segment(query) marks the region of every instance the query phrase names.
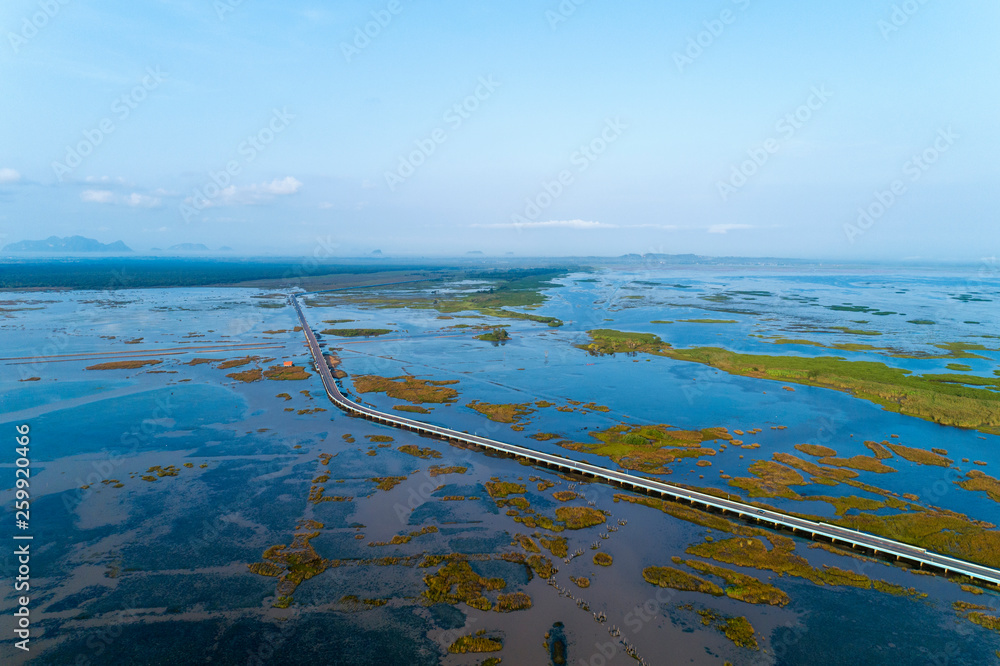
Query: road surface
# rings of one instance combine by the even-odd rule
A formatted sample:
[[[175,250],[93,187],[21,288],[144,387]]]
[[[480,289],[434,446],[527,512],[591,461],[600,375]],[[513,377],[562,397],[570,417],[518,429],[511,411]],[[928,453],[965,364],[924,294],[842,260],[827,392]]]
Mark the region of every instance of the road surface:
[[[327,393],[332,402],[350,414],[423,435],[494,451],[564,473],[573,473],[646,495],[688,503],[699,507],[736,515],[744,519],[787,530],[811,539],[849,545],[872,553],[880,557],[904,561],[934,570],[962,575],[989,584],[1000,585],[1000,571],[984,566],[955,559],[886,538],[826,523],[805,519],[692,490],[679,486],[575,461],[558,455],[549,454],[381,412],[348,400],[341,392],[296,297],[290,295],[290,301],[296,310],[308,345]]]

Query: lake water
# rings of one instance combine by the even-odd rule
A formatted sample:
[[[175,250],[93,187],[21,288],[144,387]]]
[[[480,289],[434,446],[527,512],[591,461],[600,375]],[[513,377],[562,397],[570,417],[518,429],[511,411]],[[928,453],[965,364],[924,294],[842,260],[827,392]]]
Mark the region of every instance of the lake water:
[[[291,309],[276,293],[254,289],[168,289],[107,292],[8,293],[0,322],[2,427],[13,440],[14,424],[31,425],[32,663],[199,663],[478,664],[491,654],[451,654],[446,649],[460,636],[480,632],[503,641],[503,663],[548,664],[545,634],[558,622],[572,664],[633,663],[620,639],[625,638],[648,663],[806,664],[855,663],[929,664],[984,664],[996,659],[1000,636],[969,621],[951,606],[955,600],[1000,608],[997,593],[974,595],[947,579],[826,552],[796,538],[796,552],[813,567],[835,566],[926,593],[926,598],[897,597],[872,589],[825,585],[754,568],[729,567],[783,589],[791,600],[783,608],[655,587],[642,578],[646,566],[672,566],[690,545],[731,536],[647,507],[616,500],[614,490],[348,417],[328,402]],[[974,275],[842,272],[816,267],[801,271],[647,270],[580,273],[558,279],[535,315],[559,317],[563,327],[463,313],[357,304],[356,296],[410,296],[448,289],[407,286],[323,295],[304,311],[317,332],[339,319],[356,320],[339,326],[393,329],[382,338],[320,338],[341,357],[346,392],[359,374],[457,381],[458,400],[410,417],[612,467],[610,459],[559,447],[557,441],[593,442],[588,432],[624,423],[762,431],[742,438],[760,448],[726,447],[701,467],[691,458],[671,463],[666,480],[741,494],[723,476],[747,476],[749,465],[779,452],[797,454],[796,443],[824,444],[845,457],[870,453],[862,441],[890,439],[911,447],[946,449],[958,471],[892,459],[893,474],[861,472],[857,480],[983,521],[1000,522],[997,502],[953,483],[972,468],[999,475],[998,437],[889,412],[839,391],[728,375],[702,365],[642,354],[593,357],[577,347],[594,327],[653,333],[676,347],[717,346],[744,353],[842,356],[927,373],[950,372],[947,363],[966,364],[970,375],[992,378],[1000,363],[1000,280]],[[581,496],[565,504],[605,510],[606,526],[564,531],[572,561],[541,551],[559,570],[549,582],[499,555],[523,551],[514,539],[547,532],[518,523],[485,490],[492,477],[527,486],[523,496],[537,513],[550,516],[562,505],[551,493],[572,488]],[[427,581],[443,565],[426,556],[465,554],[477,575],[505,579],[504,593],[523,591],[533,599],[531,609],[505,613],[426,601]],[[288,608],[275,607],[278,579],[250,571],[269,548],[315,532],[308,544],[329,566],[297,584]],[[982,343],[981,358],[932,360],[770,342],[776,336],[832,343],[866,343],[905,352],[943,353],[936,343]],[[553,403],[526,416],[519,431],[468,408],[472,400],[491,403]],[[739,648],[697,611],[748,618],[761,649]],[[288,362],[307,368],[308,379],[243,382],[227,375]],[[506,324],[511,337],[503,346],[473,339],[478,332],[449,327],[460,324]],[[13,454],[4,461],[4,535],[13,533]],[[830,503],[766,499],[774,507],[834,518]],[[101,370],[87,368],[121,359],[162,361],[142,368]],[[881,498],[842,484],[801,493]],[[359,398],[386,411],[403,403],[378,392]],[[431,449],[441,457],[419,458],[400,450],[407,444]],[[4,548],[0,564],[8,577],[16,570],[12,548]],[[10,624],[16,596],[6,587],[1,609]],[[25,657],[5,641],[0,659],[15,664]],[[432,466],[465,467],[462,473],[432,475]],[[610,568],[593,563],[596,551],[613,555]],[[431,526],[437,529],[400,543],[387,542]],[[341,501],[311,501],[317,487]],[[607,406],[608,412],[581,409],[569,401]],[[402,477],[390,490],[377,488],[385,477]],[[878,336],[837,331],[836,327],[880,332]],[[219,365],[248,356],[257,357],[229,369]],[[694,323],[684,319],[726,320],[734,323]],[[539,442],[536,433],[555,433],[558,438]],[[569,578],[589,578],[584,590]]]

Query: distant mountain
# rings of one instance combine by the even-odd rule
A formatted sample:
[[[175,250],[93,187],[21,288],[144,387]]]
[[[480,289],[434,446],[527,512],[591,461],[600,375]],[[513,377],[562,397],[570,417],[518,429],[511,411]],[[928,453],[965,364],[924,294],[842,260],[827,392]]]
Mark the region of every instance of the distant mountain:
[[[29,240],[12,243],[4,246],[2,251],[9,252],[77,253],[129,253],[133,251],[121,241],[105,244],[93,239],[77,236],[63,238],[51,236],[44,240],[31,241]]]
[[[181,243],[168,247],[166,251],[173,252],[198,252],[207,251],[210,249],[202,243]]]
[[[232,248],[228,246],[222,246],[217,249],[220,251],[227,251],[225,252],[233,251],[233,248]]]

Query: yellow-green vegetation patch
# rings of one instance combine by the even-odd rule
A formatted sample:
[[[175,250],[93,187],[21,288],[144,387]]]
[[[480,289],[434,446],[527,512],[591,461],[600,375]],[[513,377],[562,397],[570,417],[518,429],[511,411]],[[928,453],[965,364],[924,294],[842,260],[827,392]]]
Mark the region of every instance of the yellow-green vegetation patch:
[[[191,366],[195,366],[203,364],[208,364],[218,362],[223,359],[211,358],[195,358],[185,364]]]
[[[226,376],[234,379],[240,382],[247,383],[253,383],[262,379],[263,373],[260,368],[252,368],[241,372],[229,373]]]
[[[309,415],[313,414],[328,411],[324,408],[317,407],[310,409],[302,409],[297,411],[297,415]]]
[[[374,477],[369,480],[377,484],[376,487],[380,490],[387,491],[391,490],[408,478],[404,476],[391,476],[387,477]]]
[[[891,473],[897,470],[884,464],[875,457],[861,455],[857,455],[850,458],[825,457],[820,459],[819,462],[825,465],[836,467],[841,467],[876,473]]]
[[[868,577],[834,567],[828,567],[821,570],[813,568],[806,559],[794,554],[795,545],[793,539],[775,534],[767,534],[766,538],[772,543],[770,551],[759,538],[734,538],[704,543],[689,547],[686,552],[693,556],[712,559],[729,564],[773,571],[777,573],[804,578],[818,585],[840,585],[870,589],[873,583]]]
[[[812,444],[797,444],[794,448],[809,455],[817,457],[827,457],[836,456],[837,452],[833,449],[822,445]]]
[[[974,380],[978,384],[996,387],[995,380],[964,375],[913,375],[912,371],[888,366],[884,363],[867,361],[849,361],[841,357],[809,357],[742,354],[716,347],[676,349],[652,334],[625,332],[608,329],[589,330],[592,343],[579,346],[593,355],[610,354],[618,352],[643,352],[711,366],[731,374],[821,387],[846,392],[879,405],[888,411],[896,412],[945,425],[972,428],[1000,435],[1000,392],[968,386]]]
[[[709,318],[705,319],[699,319],[682,319],[677,321],[681,323],[688,323],[711,324],[729,324],[740,323],[736,320],[732,320],[712,319]]]
[[[726,617],[715,611],[704,609],[697,611],[702,618],[702,623],[706,626],[713,626],[720,631],[737,646],[755,650],[759,649],[754,630],[750,622],[744,617]]]
[[[422,448],[415,445],[410,444],[400,446],[397,450],[422,459],[437,458],[441,458],[442,454],[434,449],[427,447]]]
[[[564,558],[568,555],[568,548],[567,539],[564,537],[550,537],[552,538],[541,537],[539,541],[543,547],[550,551],[555,557]]]
[[[798,494],[791,490],[788,486],[800,486],[807,485],[804,477],[793,469],[772,461],[758,460],[748,467],[748,471],[755,477],[739,477],[729,480],[729,485],[746,491],[750,497],[774,497],[797,498]]]
[[[548,441],[554,439],[558,439],[559,435],[552,433],[533,433],[530,437],[538,441]]]
[[[949,370],[956,371],[968,372],[972,370],[972,367],[966,364],[954,363],[950,363],[945,367]]]
[[[246,357],[228,360],[221,363],[216,368],[222,370],[245,366],[250,363],[258,361],[260,357],[254,356],[246,356]]]
[[[540,553],[541,551],[537,543],[527,535],[519,534],[515,536],[517,542],[526,552],[533,553]]]
[[[462,636],[449,646],[448,651],[454,654],[477,653],[486,653],[500,651],[504,647],[501,638],[491,638],[484,635],[485,631],[483,630],[476,635]]]
[[[370,546],[377,546],[400,545],[409,543],[413,538],[428,534],[438,533],[439,529],[435,526],[427,526],[418,531],[411,531],[410,533],[402,535],[394,535],[389,542],[373,542],[368,545]]]
[[[300,583],[317,575],[329,568],[339,566],[339,561],[325,559],[319,556],[311,544],[311,540],[319,535],[323,524],[310,520],[303,520],[298,523],[291,545],[273,545],[263,552],[263,562],[255,563],[248,565],[251,571],[260,575],[279,577],[276,591],[279,599],[273,604],[277,607],[289,607],[293,593]]]
[[[493,421],[503,423],[516,423],[521,421],[523,417],[535,412],[531,407],[530,403],[518,404],[491,404],[474,400],[466,405],[468,407],[486,416]]]
[[[474,608],[486,611],[492,609],[492,603],[484,596],[483,592],[500,590],[506,588],[506,582],[500,578],[485,578],[476,573],[465,557],[454,555],[445,557],[446,564],[433,574],[426,575],[423,580],[427,588],[421,595],[430,603],[441,603],[456,604],[462,601]]]
[[[281,398],[285,400],[285,401],[289,401],[293,398],[290,394],[286,393],[280,393],[276,395],[276,398]]]
[[[643,569],[642,573],[644,580],[651,584],[661,587],[675,589],[683,591],[692,591],[704,593],[716,596],[723,596],[724,591],[716,584],[684,571],[671,567],[652,566]]]
[[[701,430],[679,430],[666,425],[634,426],[627,424],[620,424],[603,431],[590,432],[590,436],[599,441],[585,443],[565,441],[558,442],[561,447],[576,451],[610,457],[617,464],[625,469],[654,473],[667,473],[666,465],[679,459],[715,455],[717,450],[701,446],[703,442],[713,440],[733,440],[726,428],[708,428]]]
[[[996,632],[1000,633],[1000,617],[988,615],[977,611],[973,611],[968,614],[967,617],[970,621],[978,625]]]
[[[529,609],[533,606],[531,596],[523,592],[515,592],[507,594],[499,594],[495,605],[494,610],[498,612],[512,612]]]
[[[888,441],[878,442],[867,440],[863,444],[872,451],[877,459],[882,460],[892,458],[892,452],[887,447]]]
[[[621,493],[615,493],[614,501],[625,501],[661,510],[669,515],[684,521],[721,531],[746,536],[766,535],[764,530],[732,522],[720,516],[669,500],[663,500]]]
[[[549,579],[555,572],[551,560],[541,555],[534,555],[526,559],[526,563],[541,579]]]
[[[311,376],[303,367],[297,366],[272,366],[263,373],[266,378],[270,380],[288,381],[308,379]]]
[[[813,476],[813,481],[833,485],[840,482],[845,482],[858,476],[858,472],[848,469],[821,466],[811,462],[803,460],[793,455],[782,452],[777,452],[772,456],[776,461],[804,472]]]
[[[613,558],[610,554],[603,552],[597,552],[593,557],[593,564],[600,566],[611,566],[613,562]]]
[[[362,375],[354,378],[354,389],[360,393],[385,393],[390,397],[415,404],[430,403],[451,403],[456,401],[458,392],[448,385],[457,384],[458,380],[435,381],[416,378],[408,375],[389,378],[372,375]]]
[[[606,522],[606,515],[601,511],[591,507],[571,507],[561,506],[556,508],[555,513],[557,520],[564,523],[567,529],[577,530],[591,527],[602,524]]]
[[[558,491],[553,493],[553,497],[557,500],[561,502],[571,501],[579,496],[576,492],[567,490],[562,491]]]
[[[398,411],[414,413],[427,414],[431,413],[431,410],[417,405],[394,405],[391,409]]]
[[[575,577],[569,576],[569,580],[584,590],[590,586],[590,580],[585,577]]]
[[[994,502],[1000,502],[1000,480],[990,476],[978,470],[972,470],[967,473],[964,481],[956,482],[961,487],[967,490],[974,491],[984,491]]]
[[[754,577],[714,565],[696,560],[688,560],[684,563],[691,568],[704,574],[713,575],[723,579],[726,584],[724,591],[728,597],[753,604],[764,604],[782,607],[788,604],[790,600],[787,594],[783,591]]]
[[[504,498],[512,494],[522,494],[526,492],[526,486],[522,484],[498,481],[489,481],[484,484],[487,491],[492,498]]]
[[[506,328],[499,326],[491,328],[493,329],[488,332],[473,337],[478,340],[493,342],[498,343],[505,342],[511,338]]]
[[[923,465],[940,466],[945,467],[950,466],[954,461],[931,451],[917,448],[909,447],[894,443],[886,442],[885,445],[901,458]]]
[[[102,363],[84,368],[87,370],[107,370],[130,369],[138,369],[143,367],[156,365],[162,363],[162,360],[136,360],[118,361]]]
[[[468,468],[463,466],[448,466],[432,465],[428,470],[429,475],[432,477],[449,474],[464,474]]]
[[[330,328],[321,331],[321,334],[342,337],[372,337],[379,336],[394,332],[392,329],[376,328]]]
[[[365,438],[372,442],[391,442],[395,440],[392,436],[384,435],[365,435]]]

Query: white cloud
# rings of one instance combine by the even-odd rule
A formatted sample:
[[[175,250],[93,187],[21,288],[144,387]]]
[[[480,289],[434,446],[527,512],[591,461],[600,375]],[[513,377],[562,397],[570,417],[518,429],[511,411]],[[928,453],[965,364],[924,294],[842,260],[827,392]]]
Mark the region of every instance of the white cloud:
[[[332,203],[328,202],[323,202],[319,204],[319,208],[323,210],[328,210],[333,208],[334,206]]]
[[[254,205],[268,202],[279,196],[285,196],[297,193],[303,186],[302,182],[291,176],[280,179],[276,179],[268,183],[262,183],[243,186],[237,186],[233,185],[222,189],[218,196],[207,200],[199,199],[199,204],[203,207],[235,205]],[[195,204],[195,199],[189,197],[184,203]]]
[[[83,190],[80,195],[81,201],[91,203],[96,203],[109,204],[114,202],[114,196],[112,192],[107,190]]]
[[[17,170],[10,168],[0,168],[0,183],[11,183],[20,181],[22,175]]]
[[[113,183],[121,185],[127,184],[123,177],[111,177],[106,175],[104,176],[88,176],[84,178],[84,181],[88,183]]]
[[[254,188],[265,194],[282,195],[294,194],[300,190],[303,184],[294,177],[288,176],[283,179],[276,179],[269,184],[255,185],[249,187]]]
[[[473,224],[472,227],[487,228],[518,228],[522,229],[537,228],[560,228],[583,229],[612,228],[617,228],[618,225],[607,224],[595,221],[586,221],[578,219],[574,220],[559,220],[503,223],[499,224]]]
[[[110,204],[125,205],[131,207],[142,207],[149,208],[157,206],[162,202],[159,198],[135,192],[127,195],[117,195],[109,190],[83,190],[80,195],[81,201],[88,203]]]
[[[572,220],[557,220],[487,224],[471,224],[475,228],[503,228],[526,229],[558,228],[584,230],[599,229],[652,229],[673,230],[679,228],[674,225],[650,224],[623,225],[576,219]]]
[[[726,234],[729,230],[749,229],[753,228],[753,225],[743,224],[717,224],[709,227],[708,229],[708,233],[717,234]]]
[[[134,192],[124,198],[123,203],[129,206],[136,207],[154,207],[160,204],[160,199],[158,198]]]

